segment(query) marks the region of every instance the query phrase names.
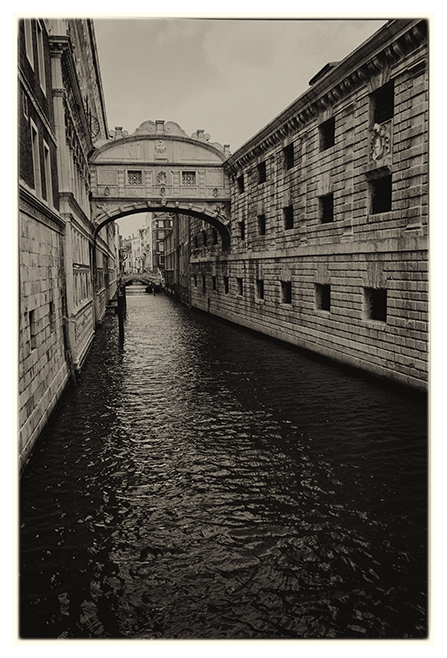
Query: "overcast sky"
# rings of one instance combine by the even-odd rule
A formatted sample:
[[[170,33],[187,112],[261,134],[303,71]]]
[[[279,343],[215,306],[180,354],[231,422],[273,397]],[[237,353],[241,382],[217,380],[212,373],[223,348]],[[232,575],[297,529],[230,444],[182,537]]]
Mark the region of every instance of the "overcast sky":
[[[96,18],[94,22],[109,130],[119,126],[131,134],[143,121],[160,119],[177,122],[189,136],[199,128],[210,134],[210,141],[229,145],[232,153],[260,130],[307,89],[309,81],[326,63],[343,59],[384,24],[386,20],[258,20],[171,18]],[[128,234],[137,223],[120,219],[121,234]]]

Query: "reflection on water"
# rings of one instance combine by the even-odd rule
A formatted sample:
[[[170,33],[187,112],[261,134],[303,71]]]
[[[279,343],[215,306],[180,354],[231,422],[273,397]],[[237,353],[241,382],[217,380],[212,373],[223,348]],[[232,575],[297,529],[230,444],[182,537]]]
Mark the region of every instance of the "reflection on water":
[[[284,346],[193,311],[163,296],[135,295],[128,297],[125,343],[119,347],[116,317],[110,316],[99,331],[78,387],[66,398],[51,429],[32,458],[21,482],[21,637],[26,638],[207,638],[211,639],[346,638],[421,638],[427,635],[427,508],[426,399],[358,376]]]

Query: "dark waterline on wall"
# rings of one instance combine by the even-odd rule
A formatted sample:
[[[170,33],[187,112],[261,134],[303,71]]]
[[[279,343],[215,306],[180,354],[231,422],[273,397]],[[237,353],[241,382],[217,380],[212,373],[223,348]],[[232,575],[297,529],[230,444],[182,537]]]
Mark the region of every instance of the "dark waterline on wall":
[[[64,400],[22,477],[20,502],[20,632],[22,638],[175,638],[179,639],[422,638],[427,636],[427,413],[425,397],[362,376],[193,310],[162,296],[130,295],[124,345],[119,346],[117,319],[110,315],[97,336],[78,385]]]

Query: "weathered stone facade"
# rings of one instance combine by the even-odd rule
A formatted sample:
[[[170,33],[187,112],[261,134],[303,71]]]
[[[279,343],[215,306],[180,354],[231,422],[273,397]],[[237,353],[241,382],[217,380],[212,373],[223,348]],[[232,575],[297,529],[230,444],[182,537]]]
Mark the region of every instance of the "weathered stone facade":
[[[226,255],[213,240],[211,226],[206,229],[196,220],[191,227],[191,305],[234,322],[401,383],[424,389],[427,383],[428,351],[428,94],[427,23],[419,20],[392,20],[344,60],[324,67],[310,83],[310,89],[223,163],[232,180],[231,217],[231,251]]]
[[[95,325],[104,314],[106,301],[114,292],[116,273],[115,227],[110,226],[94,239],[95,227],[90,218],[88,153],[93,149],[94,140],[105,137],[107,133],[100,81],[97,70],[96,51],[92,22],[87,20],[36,19],[21,20],[18,25],[18,115],[19,167],[18,223],[19,279],[19,389],[18,393],[19,463],[23,465],[44,428],[70,377],[81,368],[94,335]],[[93,278],[93,250],[103,265],[98,271],[98,284]]]

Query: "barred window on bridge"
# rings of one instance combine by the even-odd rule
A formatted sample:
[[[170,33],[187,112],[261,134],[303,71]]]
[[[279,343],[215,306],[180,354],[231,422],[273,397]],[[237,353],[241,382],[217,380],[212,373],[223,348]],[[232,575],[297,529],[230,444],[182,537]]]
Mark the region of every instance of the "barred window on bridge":
[[[128,184],[131,185],[142,185],[142,171],[137,171],[133,170],[135,171],[129,171],[127,172],[128,176]]]

